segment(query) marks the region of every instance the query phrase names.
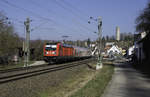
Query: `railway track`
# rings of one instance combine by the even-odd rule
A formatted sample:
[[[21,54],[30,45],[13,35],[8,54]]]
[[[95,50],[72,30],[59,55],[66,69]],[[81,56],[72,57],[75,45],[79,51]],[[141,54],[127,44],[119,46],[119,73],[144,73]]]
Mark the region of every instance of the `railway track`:
[[[10,69],[4,72],[5,71],[1,71],[0,80],[0,84],[5,83],[12,81],[18,80],[21,79],[30,77],[42,74],[56,71],[68,68],[71,68],[77,66],[86,64],[86,63],[91,61],[94,59],[88,59],[84,60],[71,63],[64,64],[52,67],[53,66],[45,65],[40,67],[39,65],[38,68],[33,67],[27,68],[22,68],[18,69],[20,68],[12,69],[13,70]]]
[[[10,69],[0,70],[0,74],[3,73],[13,72],[16,71],[27,70],[36,68],[45,67],[47,66],[47,64],[43,64],[43,65],[34,66],[22,67],[12,68]]]

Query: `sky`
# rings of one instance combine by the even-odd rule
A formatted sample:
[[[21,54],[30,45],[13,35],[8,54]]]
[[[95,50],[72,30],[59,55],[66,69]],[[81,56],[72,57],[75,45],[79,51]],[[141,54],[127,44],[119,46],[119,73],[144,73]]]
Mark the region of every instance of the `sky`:
[[[116,26],[120,27],[120,31],[121,33],[126,32],[130,32],[135,33],[135,21],[142,11],[146,6],[148,2],[148,0],[0,0],[0,12],[1,12],[8,17],[12,24],[14,25],[16,33],[18,33],[21,37],[25,37],[25,30],[24,21],[25,21],[27,17],[29,17],[31,21],[30,26],[31,31],[30,33],[30,37],[33,41],[33,39],[52,40],[64,40],[63,36],[70,36],[65,40],[84,40],[89,38],[92,40],[96,40],[98,36],[95,32],[97,32],[97,26],[98,24],[96,20],[99,16],[102,18],[102,34],[103,36],[110,35],[108,36],[115,35]],[[90,17],[94,17],[91,20]],[[90,24],[87,22],[90,21]]]

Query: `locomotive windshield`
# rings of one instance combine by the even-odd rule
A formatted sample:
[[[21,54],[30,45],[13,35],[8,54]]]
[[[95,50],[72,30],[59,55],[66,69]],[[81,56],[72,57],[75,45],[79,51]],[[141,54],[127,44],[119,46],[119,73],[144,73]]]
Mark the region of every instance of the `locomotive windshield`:
[[[57,46],[55,45],[46,45],[45,50],[48,51],[55,51]]]

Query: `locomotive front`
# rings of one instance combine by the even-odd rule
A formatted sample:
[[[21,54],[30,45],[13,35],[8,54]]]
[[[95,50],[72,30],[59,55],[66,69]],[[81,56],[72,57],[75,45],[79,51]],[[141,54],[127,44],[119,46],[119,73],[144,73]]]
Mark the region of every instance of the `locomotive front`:
[[[58,56],[58,43],[46,43],[44,46],[44,60],[47,62],[51,61],[55,61],[57,56]]]

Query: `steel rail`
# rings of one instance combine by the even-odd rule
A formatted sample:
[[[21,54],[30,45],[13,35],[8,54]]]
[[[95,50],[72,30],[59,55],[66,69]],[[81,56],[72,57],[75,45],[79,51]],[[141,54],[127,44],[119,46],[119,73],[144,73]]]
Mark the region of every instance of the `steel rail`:
[[[92,61],[88,59],[87,61],[87,59],[79,62],[77,62],[71,63],[59,66],[58,66],[47,68],[37,70],[29,71],[30,72],[26,71],[24,72],[11,75],[7,75],[7,76],[0,77],[0,84],[8,82],[17,80],[25,78],[34,76],[46,73],[60,70],[73,67],[86,64],[88,60],[89,61]]]

